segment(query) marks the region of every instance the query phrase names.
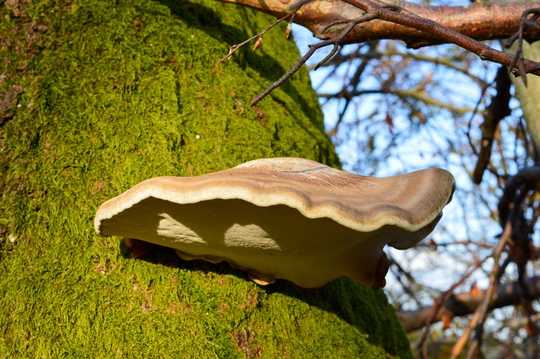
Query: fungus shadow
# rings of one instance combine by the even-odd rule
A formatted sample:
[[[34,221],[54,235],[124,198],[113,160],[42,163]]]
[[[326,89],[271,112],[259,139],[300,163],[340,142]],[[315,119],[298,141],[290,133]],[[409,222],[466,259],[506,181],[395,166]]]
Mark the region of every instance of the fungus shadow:
[[[383,343],[379,340],[390,330],[396,330],[395,328],[389,329],[391,322],[390,311],[392,311],[382,290],[372,289],[364,287],[347,278],[338,278],[319,288],[302,288],[287,280],[279,279],[274,283],[266,286],[257,286],[270,295],[277,293],[296,299],[335,315],[342,320],[355,327],[361,332],[367,334],[367,341],[374,345],[383,346],[390,343]],[[197,259],[186,261],[179,258],[173,249],[146,242],[138,241],[140,245],[144,247],[144,253],[136,259],[155,264],[177,269],[203,273],[212,273],[220,275],[230,275],[244,280],[251,281],[247,272],[234,268],[226,262],[212,263]],[[134,258],[133,252],[121,242],[120,247],[124,258]],[[389,313],[384,316],[381,321],[381,313]]]

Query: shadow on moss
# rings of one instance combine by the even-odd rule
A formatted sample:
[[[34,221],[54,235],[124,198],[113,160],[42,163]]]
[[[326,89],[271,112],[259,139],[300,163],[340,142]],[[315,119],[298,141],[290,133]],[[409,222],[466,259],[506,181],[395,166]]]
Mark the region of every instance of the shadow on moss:
[[[223,23],[220,15],[208,7],[188,1],[158,0],[161,3],[169,8],[173,14],[184,22],[190,27],[196,28],[205,32],[213,38],[230,46],[237,44],[249,38],[251,35],[237,27],[231,26]],[[288,70],[282,66],[271,56],[261,51],[250,51],[250,45],[247,45],[231,58],[242,67],[249,67],[257,72],[260,76],[268,81],[267,86],[279,79],[279,77]],[[283,90],[290,95],[311,118],[316,118],[317,115],[294,86],[288,81],[282,85]],[[246,9],[246,18],[250,17],[247,11],[251,11]],[[262,29],[255,28],[253,33]]]
[[[390,332],[401,330],[389,316],[381,321],[381,312],[389,313],[387,300],[382,290],[370,289],[357,284],[346,278],[335,280],[320,288],[301,288],[286,280],[278,280],[272,284],[261,288],[268,294],[279,293],[301,301],[338,316],[342,320],[364,332],[368,335],[367,339],[371,344],[383,347],[391,354],[397,354],[400,350],[401,343],[396,342]],[[184,261],[178,257],[173,249],[137,240],[137,253],[125,246],[124,242],[120,242],[120,251],[125,258],[135,257],[139,260],[182,270],[223,275],[232,275],[246,281],[250,280],[245,272],[235,269],[225,262],[215,264],[200,260]]]

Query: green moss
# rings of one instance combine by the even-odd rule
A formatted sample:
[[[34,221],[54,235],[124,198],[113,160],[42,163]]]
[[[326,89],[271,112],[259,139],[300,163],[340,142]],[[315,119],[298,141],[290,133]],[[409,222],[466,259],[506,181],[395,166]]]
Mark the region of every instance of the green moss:
[[[95,210],[102,201],[149,177],[165,175],[195,175],[232,166],[251,159],[276,156],[300,156],[339,166],[331,144],[322,131],[322,116],[304,70],[252,110],[248,101],[287,69],[299,55],[293,42],[284,40],[283,27],[265,36],[262,50],[243,49],[230,62],[218,62],[231,46],[270,24],[270,18],[252,11],[213,1],[107,1],[33,1],[17,19],[6,6],[0,4],[0,94],[15,84],[22,86],[14,116],[1,124],[0,155],[2,210],[0,214],[0,354],[39,357],[167,356],[180,357],[353,357],[410,356],[407,341],[381,291],[365,289],[343,279],[318,290],[302,290],[282,281],[266,290],[246,280],[243,274],[222,265],[185,263],[172,267],[123,257],[116,239],[96,237],[91,226]]]

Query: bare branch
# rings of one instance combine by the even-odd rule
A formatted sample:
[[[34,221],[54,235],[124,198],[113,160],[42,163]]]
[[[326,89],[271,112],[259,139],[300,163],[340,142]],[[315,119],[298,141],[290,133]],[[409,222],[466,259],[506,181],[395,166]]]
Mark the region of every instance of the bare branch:
[[[428,322],[435,323],[441,321],[444,315],[448,315],[455,317],[467,316],[475,312],[485,296],[486,292],[485,290],[478,293],[465,292],[453,295],[444,303],[443,308],[437,315],[432,317],[437,305],[425,307],[412,311],[398,312],[398,318],[406,331],[411,332],[419,329],[425,326]],[[500,285],[488,308],[489,311],[507,306],[519,304],[522,301],[525,294],[518,281]],[[535,276],[527,279],[527,285],[530,290],[532,295],[536,298],[540,298],[540,276]]]
[[[335,93],[319,93],[318,96],[322,98],[342,98],[347,99],[359,96],[377,94],[387,94],[394,95],[403,99],[410,98],[422,102],[427,105],[438,107],[459,115],[462,115],[473,111],[473,108],[461,107],[455,106],[446,102],[438,100],[427,95],[424,91],[413,89],[409,90],[395,89],[363,89],[365,90],[349,91],[342,91]]]
[[[478,3],[465,7],[434,6],[418,5],[401,1],[389,1],[385,4],[395,4],[400,6],[404,11],[435,22],[444,27],[480,41],[495,39],[502,39],[511,37],[518,31],[522,14],[529,9],[540,7],[540,2],[500,3],[487,5]],[[365,14],[359,8],[338,0],[306,2],[296,13],[294,21],[306,27],[318,37],[327,38],[329,34],[322,32],[331,23],[340,20],[351,20]],[[440,43],[442,39],[429,32],[423,32],[411,27],[385,21],[377,20],[356,27],[347,38],[347,42],[356,43],[378,39],[399,39],[409,43],[419,44]],[[279,17],[291,12],[290,7],[295,1],[279,0],[219,0],[225,2],[248,6],[273,15]],[[539,31],[534,28],[527,28],[522,37],[527,40],[538,39]]]
[[[386,57],[398,56],[402,58],[408,58],[414,61],[425,62],[443,66],[463,74],[470,78],[481,86],[487,86],[488,84],[482,79],[472,73],[466,68],[459,66],[456,62],[461,61],[460,59],[443,57],[435,57],[417,52],[401,52],[394,49],[388,49],[381,52],[377,51],[378,52],[359,53],[355,52],[343,55],[338,55],[324,66],[335,66],[358,59],[364,60],[365,59],[379,59]],[[310,65],[310,69],[314,68]]]
[[[484,172],[489,164],[494,137],[500,121],[511,113],[509,105],[511,94],[510,96],[511,81],[507,71],[504,67],[500,67],[496,76],[496,94],[492,99],[490,104],[486,109],[484,113],[484,121],[481,126],[482,136],[480,146],[480,150],[475,168],[473,172],[473,181],[477,184],[481,183]]]
[[[417,345],[417,349],[422,358],[428,358],[427,341],[430,331],[431,324],[434,323],[436,318],[441,317],[442,319],[447,318],[451,319],[454,316],[448,315],[448,311],[443,311],[444,304],[449,302],[449,299],[453,297],[454,290],[463,284],[484,262],[487,258],[482,261],[479,261],[471,268],[457,281],[448,289],[437,298],[429,316],[424,321],[425,328]]]
[[[436,42],[446,42],[455,44],[467,50],[476,54],[483,60],[488,60],[502,64],[508,67],[516,75],[523,75],[529,73],[540,75],[540,64],[535,62],[507,54],[503,52],[489,47],[483,43],[476,40],[438,22],[425,17],[420,16],[407,12],[406,9],[401,7],[393,8],[381,5],[377,2],[370,0],[343,0],[365,11],[375,12],[377,18],[413,28],[422,32],[428,33],[436,39]],[[408,42],[409,46],[414,47],[426,46],[426,43],[416,43]],[[521,14],[520,18],[519,26],[521,24]],[[520,30],[518,25],[516,32]],[[528,9],[525,11],[530,11],[534,9]]]
[[[535,189],[538,182],[540,182],[540,166],[533,166],[521,170],[515,175],[511,177],[506,185],[498,206],[499,216],[499,223],[504,223],[509,219],[512,208],[513,201],[516,195],[516,192],[520,190],[522,186],[524,186],[529,189]]]

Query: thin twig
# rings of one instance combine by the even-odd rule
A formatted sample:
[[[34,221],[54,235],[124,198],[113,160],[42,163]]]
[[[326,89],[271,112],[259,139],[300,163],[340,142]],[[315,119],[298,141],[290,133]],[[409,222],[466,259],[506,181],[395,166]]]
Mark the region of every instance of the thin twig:
[[[228,60],[241,48],[247,44],[252,41],[260,38],[267,32],[273,28],[280,23],[288,18],[290,18],[295,14],[288,14],[276,20],[270,25],[258,33],[247,39],[237,44],[234,44],[230,47],[228,53],[218,62],[220,63],[224,62]]]
[[[327,40],[313,45],[309,45],[309,50],[284,74],[282,76],[254,98],[251,102],[251,106],[254,106],[265,97],[269,94],[275,89],[284,83],[289,78],[296,73],[315,52],[319,49],[333,44],[333,41]]]
[[[464,350],[465,346],[469,341],[474,329],[475,334],[475,338],[481,338],[484,324],[490,303],[497,287],[499,275],[499,261],[502,253],[507,243],[510,239],[512,232],[512,226],[510,221],[507,221],[502,235],[498,244],[493,253],[493,266],[491,271],[488,289],[481,305],[477,309],[473,317],[464,331],[462,335],[453,347],[451,357],[453,359],[458,358]],[[470,356],[479,349],[478,344],[474,345],[469,352]]]
[[[406,98],[410,98],[430,106],[440,107],[441,108],[458,115],[463,115],[472,111],[473,109],[467,107],[463,108],[452,105],[436,99],[427,95],[421,90],[414,89],[408,90],[400,89],[384,88],[378,89],[364,89],[353,91],[342,90],[335,93],[318,93],[319,98],[342,98],[347,99],[359,96],[378,94],[387,94],[396,96],[403,99]]]
[[[356,69],[354,73],[348,86],[351,87],[351,91],[356,91],[360,82],[362,75],[366,69],[369,61],[369,57],[365,57],[360,64]],[[352,98],[346,98],[345,103],[339,114],[338,118],[334,127],[329,133],[336,135],[343,120],[352,101]],[[367,53],[371,52],[377,47],[378,42],[369,42],[369,47]]]
[[[477,83],[480,87],[484,87],[488,85],[483,79],[473,74],[466,68],[458,65],[448,58],[440,57],[435,57],[429,56],[420,52],[418,53],[409,51],[405,52],[398,51],[393,49],[377,52],[376,51],[365,53],[352,53],[344,55],[338,55],[324,66],[337,66],[347,62],[359,59],[379,59],[386,57],[398,56],[402,58],[409,58],[414,61],[431,63],[435,65],[443,66],[460,73],[468,77]],[[312,70],[313,66],[307,66]]]
[[[307,53],[303,56],[284,74],[261,93],[254,98],[251,103],[251,106],[254,106],[265,97],[270,94],[273,90],[280,86],[299,70],[305,63],[308,59],[312,57],[317,50],[333,44],[333,49],[316,67],[332,59],[338,52],[340,50],[344,40],[354,27],[360,23],[370,21],[376,18],[376,14],[367,14],[350,21],[346,27],[342,30],[338,36],[332,39],[322,41],[318,43],[310,45]]]
[[[429,358],[427,350],[427,340],[429,336],[430,332],[431,325],[439,315],[445,304],[451,296],[455,290],[465,282],[489,257],[487,257],[477,263],[474,267],[470,269],[457,281],[451,286],[434,301],[435,307],[432,315],[427,322],[421,337],[417,345],[417,349],[420,354],[421,358]]]

